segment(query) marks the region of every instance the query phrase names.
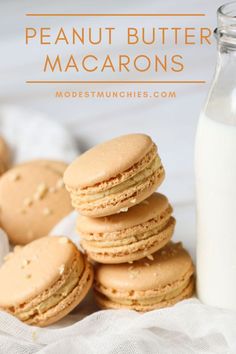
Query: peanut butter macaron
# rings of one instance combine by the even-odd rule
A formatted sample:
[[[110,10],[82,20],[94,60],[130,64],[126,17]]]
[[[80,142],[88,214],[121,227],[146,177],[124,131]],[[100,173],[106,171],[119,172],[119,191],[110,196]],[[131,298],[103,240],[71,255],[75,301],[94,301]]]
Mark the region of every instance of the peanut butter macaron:
[[[153,193],[149,198],[137,205],[131,208],[125,213],[121,213],[105,217],[97,218],[92,218],[84,216],[79,216],[77,222],[77,230],[81,238],[81,245],[88,254],[91,259],[101,263],[122,263],[137,260],[149,255],[155,252],[167,244],[171,238],[173,234],[175,224],[175,220],[171,215],[173,210],[167,198],[163,195],[158,193]]]
[[[5,140],[0,135],[0,175],[1,175],[9,168],[10,162],[10,150]]]
[[[72,211],[70,197],[64,186],[62,175],[66,166],[61,163],[49,161],[48,164],[44,162],[31,161],[31,162],[16,166],[5,173],[0,179],[0,221],[1,227],[5,230],[9,237],[10,241],[14,244],[24,245],[34,240],[47,235],[58,222]]]
[[[95,273],[95,282],[94,287],[96,300],[99,306],[104,309],[130,309],[143,312],[161,308],[173,305],[181,300],[191,297],[194,291],[194,267],[190,256],[180,243],[176,244],[171,242],[169,244],[148,258],[140,260],[131,264],[126,263],[110,265],[98,264]]]
[[[117,213],[126,211],[131,207],[139,203],[151,195],[162,182],[164,178],[164,170],[160,158],[157,153],[157,148],[149,136],[142,134],[132,134],[119,137],[96,146],[83,154],[74,161],[66,170],[64,174],[64,181],[67,189],[70,193],[73,207],[85,216],[98,217],[110,215]]]
[[[0,281],[2,285],[0,293],[0,309],[9,313],[15,316],[27,324],[39,326],[46,326],[55,322],[62,318],[75,308],[82,300],[86,295],[92,284],[93,280],[93,270],[91,265],[73,243],[65,237],[45,237],[34,241],[27,245],[16,249],[14,253],[8,255],[7,259],[0,269]]]

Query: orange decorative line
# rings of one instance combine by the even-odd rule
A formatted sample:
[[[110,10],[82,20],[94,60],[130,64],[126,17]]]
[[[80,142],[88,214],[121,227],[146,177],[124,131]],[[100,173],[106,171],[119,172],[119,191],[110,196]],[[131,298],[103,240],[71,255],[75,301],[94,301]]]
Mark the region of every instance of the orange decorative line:
[[[98,80],[94,81],[89,81],[59,80],[27,80],[26,83],[29,84],[70,84],[68,83],[77,84],[114,84],[128,83],[132,84],[134,83],[147,84],[147,83],[156,84],[203,84],[207,82],[203,80],[187,80],[157,81],[140,81],[136,80],[132,81],[125,81],[121,80],[111,81]]]
[[[123,13],[115,14],[92,14],[64,13],[66,14],[58,13],[53,14],[45,13],[27,13],[26,16],[33,17],[201,17],[206,16],[206,14],[200,13],[169,13],[165,13],[147,14],[149,13],[143,14],[121,14]]]

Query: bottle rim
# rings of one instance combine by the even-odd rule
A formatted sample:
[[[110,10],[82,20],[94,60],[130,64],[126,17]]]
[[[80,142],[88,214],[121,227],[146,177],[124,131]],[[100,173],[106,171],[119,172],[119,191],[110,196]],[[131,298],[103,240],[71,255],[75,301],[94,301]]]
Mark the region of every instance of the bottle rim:
[[[220,7],[219,8],[217,12],[218,22],[217,29],[215,30],[215,34],[216,34],[219,41],[223,44],[234,47],[235,49],[236,43],[236,1],[234,1],[224,4]]]
[[[236,1],[234,1],[224,4],[218,8],[218,14],[222,16],[224,16],[225,19],[236,23]]]

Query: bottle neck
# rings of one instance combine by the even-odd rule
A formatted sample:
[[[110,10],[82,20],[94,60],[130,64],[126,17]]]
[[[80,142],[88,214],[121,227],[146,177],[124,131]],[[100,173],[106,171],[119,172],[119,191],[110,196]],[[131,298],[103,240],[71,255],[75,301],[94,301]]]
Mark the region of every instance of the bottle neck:
[[[216,73],[212,84],[205,109],[205,115],[213,120],[229,125],[236,126],[236,0],[235,2],[225,5],[218,9],[218,26],[215,32],[217,37],[218,51],[218,57]]]
[[[224,68],[232,71],[231,72],[232,77],[236,76],[236,46],[228,44],[223,41],[219,39],[217,44],[218,50],[218,66],[222,67],[226,66],[228,66]],[[230,69],[229,67],[230,65]]]

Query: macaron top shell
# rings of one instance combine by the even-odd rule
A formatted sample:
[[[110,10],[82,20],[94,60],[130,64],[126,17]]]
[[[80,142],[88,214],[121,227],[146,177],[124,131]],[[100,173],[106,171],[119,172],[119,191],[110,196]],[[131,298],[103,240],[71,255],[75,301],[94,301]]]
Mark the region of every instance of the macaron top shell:
[[[78,262],[78,266],[82,274],[84,267],[84,262],[82,254],[80,254],[73,243],[64,237],[44,237],[29,244],[17,250],[9,256],[7,260],[0,269],[0,283],[2,284],[0,294],[0,307],[4,307],[22,304],[34,298],[39,295],[44,291],[50,288],[62,275],[65,272],[69,269],[76,255]]]
[[[131,264],[127,263],[111,265],[97,265],[95,280],[106,288],[124,291],[133,291],[131,290],[141,291],[152,290],[161,288],[170,285],[184,277],[188,272],[193,274],[193,264],[190,256],[180,243],[175,244],[171,242],[168,245],[148,258],[144,258]]]
[[[109,216],[105,217],[97,218],[92,218],[84,216],[79,216],[77,222],[77,229],[79,232],[88,233],[92,232],[96,233],[100,233],[113,232],[125,229],[144,223],[149,220],[155,218],[165,212],[169,206],[168,199],[163,195],[159,193],[154,193],[148,198],[142,202],[127,210],[127,212],[123,212]]]
[[[0,223],[8,235],[12,243],[17,244],[25,244],[40,237],[46,236],[57,223],[64,217],[69,214],[72,210],[69,193],[65,189],[62,178],[62,173],[51,168],[32,162],[17,166],[7,171],[0,179]]]
[[[64,174],[64,181],[67,186],[74,188],[78,187],[81,188],[89,187],[110,179],[129,169],[147,154],[154,145],[150,137],[144,134],[128,134],[130,135],[125,135],[100,144],[89,150],[77,158],[66,170]]]
[[[48,160],[40,159],[36,159],[34,160],[26,161],[26,162],[19,164],[16,166],[28,165],[43,166],[63,175],[64,172],[67,167],[68,166],[66,162],[59,160]]]

